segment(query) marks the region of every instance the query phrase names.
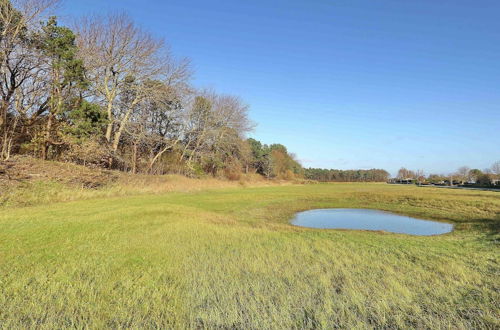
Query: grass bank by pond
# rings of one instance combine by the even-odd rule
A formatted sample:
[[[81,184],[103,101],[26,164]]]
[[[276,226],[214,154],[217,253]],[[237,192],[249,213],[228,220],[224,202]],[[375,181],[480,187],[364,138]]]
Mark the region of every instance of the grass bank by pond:
[[[345,328],[386,327],[452,328],[500,326],[499,240],[500,214],[500,194],[495,192],[435,189],[377,184],[320,184],[314,185],[224,189],[189,193],[174,193],[78,201],[26,208],[0,209],[0,328],[38,327],[43,328],[80,327],[243,328],[331,328],[336,325]],[[296,211],[331,207],[354,208],[375,208],[427,219],[446,220],[455,223],[455,231],[446,235],[427,237],[356,231],[315,230],[291,226],[287,223]]]

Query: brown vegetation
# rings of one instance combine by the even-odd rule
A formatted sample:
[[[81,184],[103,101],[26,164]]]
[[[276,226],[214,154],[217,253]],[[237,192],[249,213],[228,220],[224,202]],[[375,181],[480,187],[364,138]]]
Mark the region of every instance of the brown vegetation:
[[[9,160],[0,162],[0,206],[27,206],[55,202],[94,198],[144,194],[158,194],[170,192],[191,192],[209,189],[235,187],[247,187],[277,185],[287,185],[293,183],[306,183],[307,181],[296,179],[290,181],[278,180],[266,180],[263,176],[253,173],[244,174],[238,171],[225,173],[228,179],[214,177],[207,175],[201,178],[191,178],[176,174],[165,175],[136,174],[98,168],[92,168],[67,162],[47,161],[31,157],[15,156]]]

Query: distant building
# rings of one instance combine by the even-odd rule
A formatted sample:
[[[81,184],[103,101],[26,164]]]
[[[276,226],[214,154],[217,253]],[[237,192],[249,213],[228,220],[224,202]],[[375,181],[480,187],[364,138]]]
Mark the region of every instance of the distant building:
[[[391,178],[388,183],[395,184],[414,184],[418,181],[416,179],[408,178]]]

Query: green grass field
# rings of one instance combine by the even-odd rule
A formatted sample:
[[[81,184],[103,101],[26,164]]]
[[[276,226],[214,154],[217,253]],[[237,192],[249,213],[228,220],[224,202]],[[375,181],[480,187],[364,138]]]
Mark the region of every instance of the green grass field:
[[[320,328],[500,328],[500,193],[411,187],[380,184],[314,184],[252,188],[231,188],[198,192],[95,199],[23,208],[0,208],[0,328],[104,328],[219,328],[223,329]],[[296,211],[327,207],[376,208],[424,218],[456,222],[455,232],[441,236],[421,237],[375,232],[306,229],[291,226],[287,222]]]

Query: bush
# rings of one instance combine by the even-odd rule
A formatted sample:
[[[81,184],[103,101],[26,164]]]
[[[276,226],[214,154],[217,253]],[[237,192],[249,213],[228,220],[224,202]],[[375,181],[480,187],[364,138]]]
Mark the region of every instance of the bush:
[[[112,152],[107,148],[103,147],[104,144],[94,139],[86,139],[82,142],[78,141],[66,136],[65,141],[67,148],[66,152],[62,153],[61,160],[72,162],[83,165],[99,167],[107,165],[110,157],[112,157]]]
[[[224,177],[232,181],[237,181],[241,179],[242,175],[241,166],[239,165],[231,164],[225,168],[224,171]]]

